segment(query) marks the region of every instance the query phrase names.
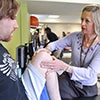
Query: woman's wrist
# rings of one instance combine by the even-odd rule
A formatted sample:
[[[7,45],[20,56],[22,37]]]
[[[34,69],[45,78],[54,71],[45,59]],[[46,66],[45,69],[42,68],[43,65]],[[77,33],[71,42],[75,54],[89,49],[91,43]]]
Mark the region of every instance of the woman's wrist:
[[[49,51],[51,51],[49,46],[48,46],[45,48]]]
[[[45,48],[48,52],[49,53],[51,54],[51,50],[49,46],[45,47]]]
[[[68,65],[66,69],[66,72],[71,73],[72,73],[73,67],[69,65]]]

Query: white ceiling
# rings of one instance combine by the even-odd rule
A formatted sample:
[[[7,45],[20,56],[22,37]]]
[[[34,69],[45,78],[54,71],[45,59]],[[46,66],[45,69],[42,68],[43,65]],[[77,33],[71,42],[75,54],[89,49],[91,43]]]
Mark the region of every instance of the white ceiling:
[[[88,4],[100,4],[100,0],[69,0],[71,1],[67,0],[20,0],[22,1],[26,1],[28,9],[29,14],[32,15],[32,14],[38,18],[39,20],[39,22],[44,23],[80,23],[80,21],[81,11],[84,6]],[[52,19],[48,18],[48,15],[59,15],[61,16],[57,19]]]

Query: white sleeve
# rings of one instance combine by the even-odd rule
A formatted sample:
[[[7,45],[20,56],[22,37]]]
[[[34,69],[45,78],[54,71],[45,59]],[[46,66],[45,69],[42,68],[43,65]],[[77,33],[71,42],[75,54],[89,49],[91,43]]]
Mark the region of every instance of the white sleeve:
[[[26,94],[29,100],[34,100],[32,99],[36,100],[40,100],[40,97],[43,89],[45,85],[46,80],[45,79],[32,65],[33,64],[29,64],[22,76],[22,82],[25,88]]]
[[[74,80],[76,80],[82,83],[84,84],[82,85],[94,85],[97,81],[97,74],[100,73],[100,51],[98,50],[95,54],[91,62],[87,68],[85,68],[73,67],[73,71],[71,79]]]
[[[88,85],[89,86],[94,85],[97,81],[97,73],[96,75],[95,71],[93,71],[90,67],[86,68],[83,68],[73,67],[73,71],[71,79],[74,80],[76,80],[80,82],[84,85]]]

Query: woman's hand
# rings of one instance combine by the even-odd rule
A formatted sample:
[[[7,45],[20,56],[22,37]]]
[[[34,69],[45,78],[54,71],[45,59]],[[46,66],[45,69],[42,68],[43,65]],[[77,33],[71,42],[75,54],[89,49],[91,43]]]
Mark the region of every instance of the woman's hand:
[[[60,60],[53,56],[52,57],[53,60],[51,61],[47,61],[43,62],[45,61],[41,62],[41,67],[43,68],[47,68],[52,70],[55,71],[63,70],[64,72],[67,68],[67,64],[64,62]]]

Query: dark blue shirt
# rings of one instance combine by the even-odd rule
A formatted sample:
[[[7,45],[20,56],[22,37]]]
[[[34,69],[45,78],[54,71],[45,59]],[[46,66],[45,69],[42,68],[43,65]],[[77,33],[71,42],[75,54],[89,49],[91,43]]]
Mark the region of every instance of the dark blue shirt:
[[[0,100],[28,100],[26,95],[25,92],[24,87],[20,79],[18,79],[16,71],[17,71],[16,68],[16,64],[14,60],[13,60],[11,56],[6,49],[6,48],[3,47],[1,43],[0,46]]]

